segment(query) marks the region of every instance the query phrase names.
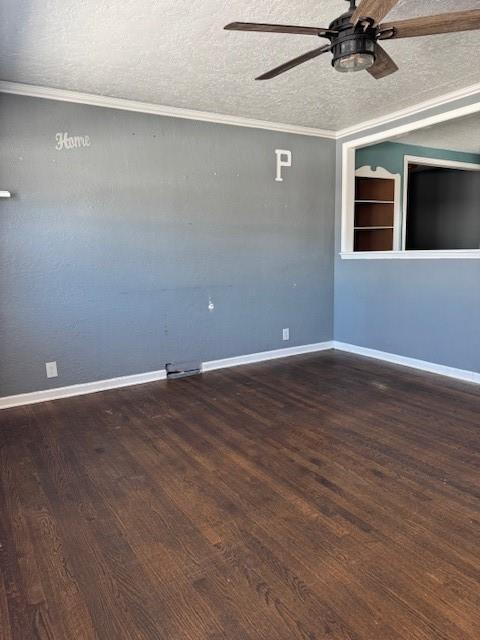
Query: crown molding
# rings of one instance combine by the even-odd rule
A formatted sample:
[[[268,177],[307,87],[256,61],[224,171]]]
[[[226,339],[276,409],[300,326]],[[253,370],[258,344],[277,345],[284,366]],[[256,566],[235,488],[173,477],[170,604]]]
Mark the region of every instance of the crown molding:
[[[7,81],[0,81],[0,93],[5,93],[39,98],[114,109],[144,113],[190,120],[241,127],[253,128],[305,136],[332,139],[337,139],[335,131],[300,126],[289,124],[272,122],[209,112],[173,107],[138,101],[79,92],[48,87],[44,87]]]
[[[144,113],[176,118],[242,127],[253,128],[305,136],[339,140],[357,135],[372,129],[394,123],[404,118],[414,116],[423,112],[440,107],[445,107],[459,100],[478,95],[480,101],[480,83],[475,84],[410,106],[373,119],[368,120],[336,131],[282,123],[278,123],[210,112],[173,107],[138,101],[79,92],[61,89],[7,81],[0,81],[0,93],[5,93],[94,106]]]
[[[480,82],[467,87],[442,95],[390,113],[386,115],[359,123],[336,131],[336,138],[339,139],[356,135],[377,127],[386,125],[407,117],[416,115],[434,108],[443,107],[462,99],[468,98],[477,95],[480,101]]]

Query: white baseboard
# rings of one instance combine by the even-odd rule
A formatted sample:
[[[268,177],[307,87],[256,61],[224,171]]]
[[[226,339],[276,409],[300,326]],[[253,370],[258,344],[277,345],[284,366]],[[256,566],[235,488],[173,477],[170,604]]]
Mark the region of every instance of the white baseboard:
[[[0,399],[0,410],[8,408],[81,395],[130,386],[166,379],[167,375],[165,370],[150,372],[85,383],[4,397]],[[330,341],[251,354],[203,363],[202,368],[204,372],[218,369],[291,356],[325,350],[333,348],[333,342]]]
[[[109,379],[74,385],[15,395],[0,398],[0,410],[8,408],[36,403],[98,392],[113,389],[141,384],[166,379],[166,371],[163,370],[125,376]]]
[[[205,362],[202,365],[202,372],[261,362],[286,357],[334,349],[381,360],[392,363],[469,382],[480,384],[480,373],[472,371],[459,369],[408,357],[336,341],[326,341],[317,343],[284,348]],[[166,370],[155,371],[80,384],[9,396],[0,398],[0,410],[8,408],[99,392],[107,390],[142,384],[166,379]]]
[[[333,348],[338,350],[381,360],[391,363],[409,367],[428,372],[441,375],[446,376],[464,381],[480,384],[480,373],[468,370],[459,369],[439,364],[372,349],[346,343],[334,341]]]
[[[333,349],[333,341],[324,341],[326,342],[316,343],[261,352],[240,356],[204,362],[202,365],[202,371],[205,372],[225,368],[233,367],[241,365],[254,363],[297,355]]]

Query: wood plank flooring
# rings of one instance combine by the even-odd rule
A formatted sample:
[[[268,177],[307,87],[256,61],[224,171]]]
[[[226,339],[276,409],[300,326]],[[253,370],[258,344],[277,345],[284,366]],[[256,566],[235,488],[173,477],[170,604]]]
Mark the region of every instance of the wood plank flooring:
[[[480,636],[480,387],[337,352],[326,352],[167,381],[2,411],[0,415],[0,640],[478,640]]]

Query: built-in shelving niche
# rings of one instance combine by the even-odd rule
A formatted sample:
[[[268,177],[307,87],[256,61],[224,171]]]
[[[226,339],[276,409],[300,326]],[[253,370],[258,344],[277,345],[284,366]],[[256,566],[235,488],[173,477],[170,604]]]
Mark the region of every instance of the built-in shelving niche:
[[[374,169],[365,166],[357,170],[355,176],[354,231],[354,251],[390,251],[398,248],[399,240],[398,233],[399,225],[398,214],[399,210],[400,174],[392,174],[381,167]]]

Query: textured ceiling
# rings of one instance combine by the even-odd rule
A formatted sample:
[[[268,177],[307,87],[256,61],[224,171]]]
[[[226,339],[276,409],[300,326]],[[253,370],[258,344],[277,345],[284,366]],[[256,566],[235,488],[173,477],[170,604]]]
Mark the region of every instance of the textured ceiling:
[[[158,104],[328,129],[338,129],[358,123],[480,81],[480,32],[400,40],[385,43],[385,47],[400,65],[400,72],[378,82],[365,73],[343,75],[332,70],[328,54],[268,82],[254,82],[254,76],[320,44],[315,37],[272,34],[251,34],[222,31],[223,25],[234,20],[271,22],[324,26],[348,7],[344,0],[110,0],[1,0],[0,19],[0,79],[151,102]],[[479,0],[401,0],[388,20],[479,7]]]
[[[395,139],[392,141],[424,146],[441,149],[445,149],[480,154],[480,112],[472,115],[443,123],[430,127],[418,130]]]

